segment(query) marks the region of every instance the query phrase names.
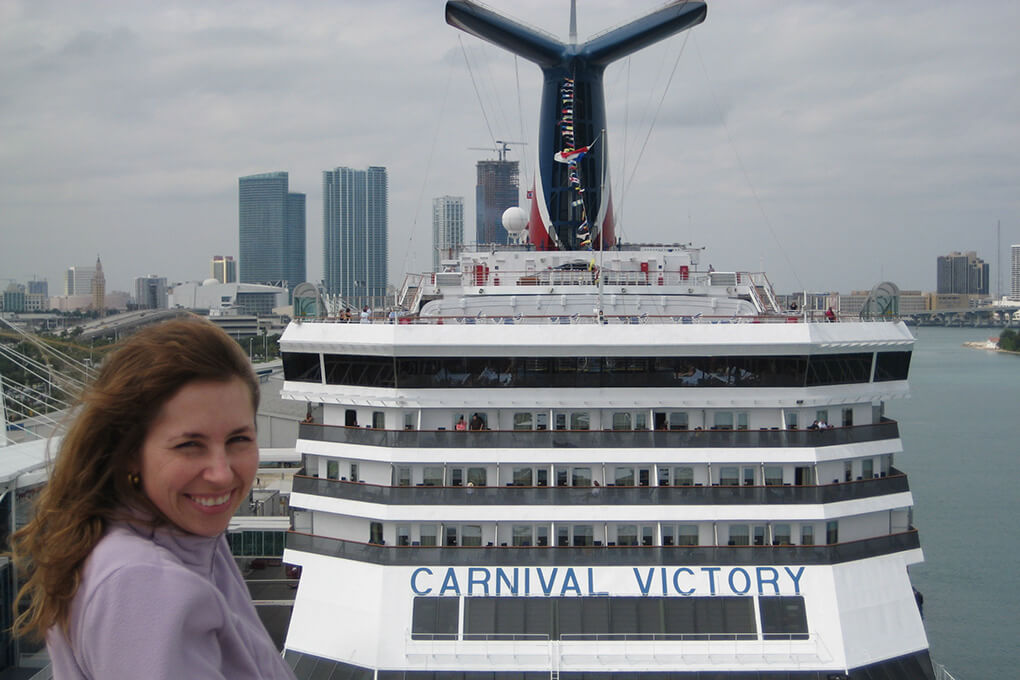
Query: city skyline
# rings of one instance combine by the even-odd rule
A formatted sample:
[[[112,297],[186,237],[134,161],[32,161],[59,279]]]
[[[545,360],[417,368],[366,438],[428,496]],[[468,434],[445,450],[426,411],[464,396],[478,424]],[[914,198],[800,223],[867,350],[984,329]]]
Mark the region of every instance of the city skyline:
[[[174,280],[202,280],[212,253],[238,254],[236,178],[270,168],[288,168],[293,186],[307,188],[312,206],[320,200],[317,176],[325,167],[385,165],[390,173],[390,284],[429,266],[430,197],[462,194],[472,215],[475,165],[497,138],[531,142],[538,116],[539,69],[444,25],[442,1],[409,3],[399,11],[360,3],[254,3],[240,16],[228,8],[181,1],[160,5],[112,2],[103,13],[76,3],[9,3],[0,8],[2,127],[9,131],[0,158],[0,275],[23,281],[45,277],[55,293],[65,267],[103,255],[108,290],[130,290],[134,278],[155,272]],[[781,5],[736,1],[711,4],[706,23],[606,71],[615,207],[626,241],[695,243],[717,270],[766,270],[778,290],[868,288],[881,279],[892,279],[905,289],[934,289],[933,258],[954,250],[977,250],[991,263],[992,292],[1009,293],[1009,244],[1020,241],[1020,132],[1014,122],[1020,114],[1020,51],[1012,37],[1020,23],[1020,8],[1009,2],[938,6],[925,3],[826,5],[792,1]],[[567,3],[497,0],[494,7],[562,37],[566,33]],[[584,37],[657,6],[593,0],[578,8],[579,35]],[[510,158],[521,162],[522,193],[531,186],[534,144],[510,148]],[[312,247],[306,279],[321,280],[321,265]],[[321,242],[322,223],[310,220],[308,243]],[[996,221],[1001,219],[1001,258],[996,257]],[[359,69],[335,68],[357,60]]]

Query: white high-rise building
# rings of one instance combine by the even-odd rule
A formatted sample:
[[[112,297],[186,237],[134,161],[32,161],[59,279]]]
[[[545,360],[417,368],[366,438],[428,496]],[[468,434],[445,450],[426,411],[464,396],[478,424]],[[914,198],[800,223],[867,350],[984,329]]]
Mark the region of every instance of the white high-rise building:
[[[84,266],[70,266],[65,273],[64,292],[64,296],[81,295],[91,295],[92,281],[96,274],[96,268]]]
[[[433,271],[439,271],[441,260],[457,259],[464,240],[463,236],[464,224],[464,198],[459,196],[442,196],[433,199],[433,250],[432,267]]]
[[[1020,301],[1020,244],[1015,244],[1011,246],[1011,286],[1009,299],[1013,301]]]

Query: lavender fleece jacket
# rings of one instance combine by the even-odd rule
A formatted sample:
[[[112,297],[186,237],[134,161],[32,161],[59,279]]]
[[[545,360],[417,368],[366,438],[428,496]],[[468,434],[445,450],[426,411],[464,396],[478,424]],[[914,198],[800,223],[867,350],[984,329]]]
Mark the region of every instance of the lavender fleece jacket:
[[[82,579],[70,611],[69,640],[56,627],[48,632],[47,645],[52,661],[55,680],[198,679],[291,679],[295,677],[276,649],[257,614],[224,536],[209,538],[182,533],[169,528],[154,529],[116,522],[108,529],[85,563]]]

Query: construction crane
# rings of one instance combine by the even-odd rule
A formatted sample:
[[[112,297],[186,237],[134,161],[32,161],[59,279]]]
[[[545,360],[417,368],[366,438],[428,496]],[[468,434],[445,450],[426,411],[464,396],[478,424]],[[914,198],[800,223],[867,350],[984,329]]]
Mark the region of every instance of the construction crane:
[[[526,142],[513,141],[495,140],[495,143],[500,147],[468,147],[469,150],[481,150],[497,152],[499,161],[504,161],[510,145],[527,145]]]

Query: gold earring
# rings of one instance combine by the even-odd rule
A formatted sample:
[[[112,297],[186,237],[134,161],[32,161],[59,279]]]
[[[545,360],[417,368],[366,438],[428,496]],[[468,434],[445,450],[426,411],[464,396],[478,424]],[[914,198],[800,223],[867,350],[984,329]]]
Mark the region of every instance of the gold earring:
[[[132,486],[137,487],[140,485],[140,476],[136,473],[128,473],[128,481]]]

